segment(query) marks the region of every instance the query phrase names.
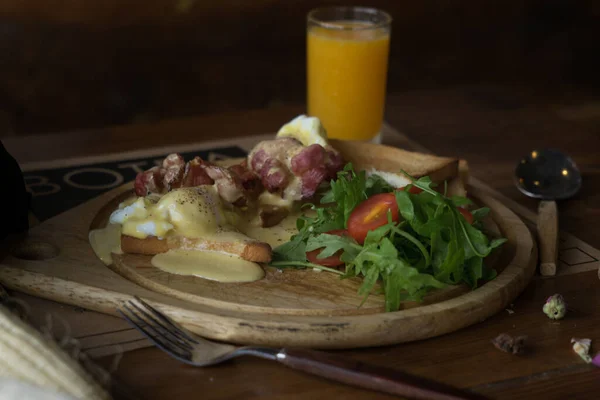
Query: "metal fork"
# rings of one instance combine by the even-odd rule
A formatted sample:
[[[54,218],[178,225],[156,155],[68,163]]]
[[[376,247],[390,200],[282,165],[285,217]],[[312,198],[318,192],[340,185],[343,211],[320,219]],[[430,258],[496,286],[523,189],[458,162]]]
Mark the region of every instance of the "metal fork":
[[[277,361],[291,368],[343,383],[363,388],[397,395],[413,399],[448,400],[487,399],[479,394],[461,390],[457,388],[399,371],[334,356],[325,352],[294,348],[275,348],[251,346],[240,347],[227,344],[218,343],[202,338],[180,326],[142,299],[135,295],[135,301],[131,300],[124,303],[118,309],[122,316],[158,347],[181,362],[195,366],[203,367],[213,365],[239,356],[246,355]]]

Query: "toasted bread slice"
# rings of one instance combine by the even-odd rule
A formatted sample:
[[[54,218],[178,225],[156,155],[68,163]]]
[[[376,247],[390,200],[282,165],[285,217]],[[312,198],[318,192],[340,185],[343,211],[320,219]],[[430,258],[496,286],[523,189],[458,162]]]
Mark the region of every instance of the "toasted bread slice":
[[[467,197],[467,187],[469,179],[469,173],[468,164],[466,160],[461,159],[459,162],[458,175],[450,180],[448,181],[447,190],[447,195],[451,197],[452,196],[458,196]]]
[[[445,180],[449,180],[457,176],[459,171],[459,161],[457,158],[441,157],[423,153],[413,152],[389,146],[361,142],[349,141],[345,141],[330,139],[330,144],[341,153],[346,162],[351,162],[356,170],[365,169],[367,170],[372,169],[389,172],[398,173],[402,170],[415,177],[429,176],[434,182],[439,183]]]
[[[465,160],[461,159],[459,162],[459,169],[458,173],[463,185],[466,187],[468,185],[470,174],[468,162]]]
[[[343,141],[331,139],[330,144],[339,151],[347,162],[351,162],[356,170],[364,169],[381,175],[392,184],[395,180],[392,174],[396,175],[399,183],[404,180],[399,171],[403,170],[415,178],[429,176],[433,182],[440,183],[447,180],[447,195],[452,196],[466,196],[469,173],[467,161],[455,158],[443,157],[422,153],[409,151],[393,147],[353,141]],[[392,173],[388,176],[381,174],[382,171]]]
[[[248,261],[266,263],[271,261],[272,248],[266,243],[251,239],[235,241],[219,241],[202,238],[189,238],[178,236],[172,236],[165,239],[159,239],[153,236],[143,239],[139,239],[131,236],[121,235],[121,248],[124,253],[131,253],[153,255],[166,252],[172,249],[209,251],[221,252],[236,255]]]
[[[465,185],[464,185],[462,180],[458,177],[452,179],[447,182],[447,190],[446,194],[448,197],[457,196],[466,197],[467,193]]]

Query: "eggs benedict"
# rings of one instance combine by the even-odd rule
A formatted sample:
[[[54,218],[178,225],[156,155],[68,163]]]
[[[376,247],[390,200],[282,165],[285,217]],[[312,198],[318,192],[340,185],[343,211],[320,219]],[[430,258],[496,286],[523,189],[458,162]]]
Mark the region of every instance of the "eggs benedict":
[[[221,200],[213,186],[200,186],[174,189],[161,197],[155,196],[141,197],[124,202],[110,216],[109,223],[122,225],[121,250],[126,253],[151,254],[164,253],[171,249],[213,251],[239,255],[243,259],[255,262],[269,262],[271,255],[271,249],[269,245],[244,235],[231,224],[233,218],[227,216],[233,212],[226,211]]]

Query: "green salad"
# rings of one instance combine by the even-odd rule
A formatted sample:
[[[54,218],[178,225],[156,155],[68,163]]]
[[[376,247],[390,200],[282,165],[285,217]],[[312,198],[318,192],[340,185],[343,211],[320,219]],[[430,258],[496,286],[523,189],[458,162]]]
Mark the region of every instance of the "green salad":
[[[490,240],[482,230],[482,220],[489,212],[488,208],[466,209],[474,207],[472,201],[465,197],[446,197],[446,184],[440,189],[427,176],[416,179],[402,171],[412,182],[402,189],[394,188],[378,175],[367,175],[365,171],[354,171],[352,164],[347,164],[321,196],[318,204],[313,203],[303,205],[313,210],[312,215],[299,217],[297,221],[298,232],[289,241],[275,248],[271,265],[278,268],[313,268],[337,274],[342,278],[363,277],[358,293],[365,301],[379,281],[385,298],[386,311],[397,311],[402,301],[421,301],[430,290],[463,283],[475,289],[479,281],[494,279],[496,271],[484,265],[483,259],[505,242],[504,238]]]

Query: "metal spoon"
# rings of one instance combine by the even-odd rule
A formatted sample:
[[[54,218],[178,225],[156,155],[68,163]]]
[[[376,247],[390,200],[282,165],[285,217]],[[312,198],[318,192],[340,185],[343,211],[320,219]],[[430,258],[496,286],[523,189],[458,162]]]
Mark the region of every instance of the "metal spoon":
[[[533,198],[541,199],[538,209],[538,219],[537,226],[540,250],[540,271],[542,275],[555,275],[558,243],[558,221],[556,201],[566,199],[576,194],[580,189],[582,182],[580,171],[573,160],[565,154],[555,149],[541,149],[530,151],[517,165],[515,171],[515,182],[518,189],[526,195]]]

